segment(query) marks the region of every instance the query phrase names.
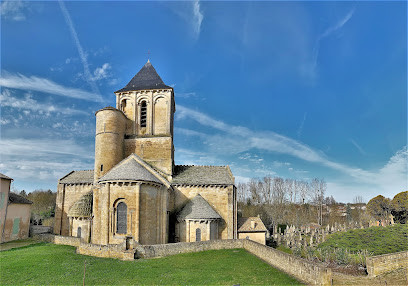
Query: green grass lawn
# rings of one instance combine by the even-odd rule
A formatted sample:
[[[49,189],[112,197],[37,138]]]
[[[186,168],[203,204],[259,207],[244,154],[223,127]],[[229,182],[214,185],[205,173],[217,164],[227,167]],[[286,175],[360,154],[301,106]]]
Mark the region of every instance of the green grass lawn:
[[[378,255],[408,250],[408,225],[397,224],[397,225],[386,227],[372,227],[365,229],[358,229],[345,232],[340,232],[333,234],[323,243],[318,246],[320,248],[338,248],[347,249],[351,251],[367,250],[375,255]]]
[[[122,261],[113,259],[92,257],[76,254],[75,247],[43,243],[0,252],[0,285],[17,285],[21,284],[40,285],[48,284],[59,285],[82,285],[85,260],[86,262],[86,276],[85,285],[100,284],[124,285],[135,284],[198,285],[249,285],[253,284],[272,285],[300,285],[301,283],[286,274],[275,269],[256,257],[242,249],[206,251],[195,253],[181,254],[162,258],[130,261]]]

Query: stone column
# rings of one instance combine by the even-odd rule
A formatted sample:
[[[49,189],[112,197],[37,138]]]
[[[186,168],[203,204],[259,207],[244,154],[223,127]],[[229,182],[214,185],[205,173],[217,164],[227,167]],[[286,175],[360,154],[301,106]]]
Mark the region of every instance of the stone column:
[[[135,214],[134,218],[135,222],[134,237],[135,240],[140,243],[139,239],[140,227],[140,196],[141,184],[139,183],[136,184],[135,197]]]
[[[156,243],[158,244],[162,243],[160,241],[161,234],[160,236],[161,224],[160,216],[161,200],[161,194],[160,189],[156,189]]]
[[[73,217],[70,217],[69,220],[69,236],[72,236],[73,222]]]
[[[211,231],[210,233],[211,227],[210,228],[211,221],[207,221],[207,237],[208,239],[206,240],[211,240]]]
[[[186,229],[187,227],[186,235],[187,237],[186,242],[190,242],[190,220],[186,220]]]
[[[100,228],[101,228],[100,236],[101,234],[101,239],[100,244],[105,245],[109,244],[109,210],[110,202],[109,198],[110,188],[110,184],[108,183],[101,187],[101,195],[100,197],[102,201],[102,207],[100,220],[101,222]]]
[[[150,120],[148,121],[149,125],[148,127],[149,129],[147,134],[153,134],[154,112],[154,103],[153,92],[151,91],[149,95],[150,102],[149,107],[149,118]]]

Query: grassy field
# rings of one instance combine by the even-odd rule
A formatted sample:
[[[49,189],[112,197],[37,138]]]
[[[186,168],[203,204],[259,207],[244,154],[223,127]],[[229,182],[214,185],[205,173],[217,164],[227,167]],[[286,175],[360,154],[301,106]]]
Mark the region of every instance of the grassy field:
[[[156,259],[129,261],[93,257],[76,254],[74,247],[43,243],[0,252],[1,270],[0,285],[40,285],[49,284],[78,285],[83,283],[84,265],[86,260],[86,276],[85,285],[106,284],[124,285],[135,284],[196,285],[252,285],[256,284],[269,285],[301,285],[297,280],[273,268],[264,262],[242,249],[228,250],[207,251],[196,253],[183,254]]]
[[[365,229],[359,229],[336,233],[331,235],[325,242],[320,244],[317,248],[336,248],[347,249],[353,252],[363,250],[367,250],[375,255],[378,255],[408,250],[408,225],[403,225],[399,224],[394,226],[384,227],[372,227]]]

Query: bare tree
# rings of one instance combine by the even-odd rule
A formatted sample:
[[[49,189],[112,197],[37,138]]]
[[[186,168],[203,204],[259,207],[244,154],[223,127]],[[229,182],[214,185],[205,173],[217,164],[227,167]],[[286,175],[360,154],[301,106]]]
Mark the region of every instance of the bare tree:
[[[307,199],[310,194],[310,186],[308,182],[304,181],[300,181],[299,183],[298,181],[299,189],[299,190],[301,202],[303,204],[305,203]]]
[[[261,203],[261,198],[260,193],[258,189],[258,181],[255,179],[251,179],[249,183],[248,182],[248,187],[250,195],[251,201],[253,204],[257,204]]]
[[[353,199],[353,203],[356,204],[364,204],[365,202],[364,198],[362,196],[358,195],[359,196],[355,196]]]
[[[248,196],[247,189],[247,184],[245,183],[239,183],[237,186],[237,201],[240,202],[246,202]]]
[[[273,199],[272,192],[272,178],[269,176],[267,176],[263,178],[262,189],[263,199],[264,203],[268,204],[268,205],[272,204]]]
[[[291,204],[294,203],[294,193],[293,180],[291,179],[285,179],[285,192],[287,195]]]
[[[326,183],[323,179],[319,180],[318,178],[313,178],[310,184],[311,185],[312,199],[312,200],[314,204],[318,208],[317,217],[318,224],[322,225],[323,221],[323,207],[324,195],[326,191]]]

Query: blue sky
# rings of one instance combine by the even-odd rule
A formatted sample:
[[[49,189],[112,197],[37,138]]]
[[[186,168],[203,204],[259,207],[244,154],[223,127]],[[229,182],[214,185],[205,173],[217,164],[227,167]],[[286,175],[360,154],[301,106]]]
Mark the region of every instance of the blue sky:
[[[324,178],[328,186],[326,193],[345,203],[360,194],[366,201],[379,194],[391,197],[407,188],[407,2],[145,2],[108,2],[104,1],[42,2],[1,1],[1,111],[0,172],[14,178],[14,188],[31,191],[38,188],[56,189],[58,179],[72,170],[93,169],[95,120],[94,112],[108,105],[115,106],[114,91],[124,87],[149,58],[165,83],[174,87],[176,102],[175,132],[176,164],[229,165],[238,182],[269,175],[298,179]]]

